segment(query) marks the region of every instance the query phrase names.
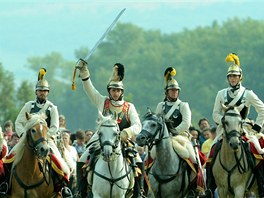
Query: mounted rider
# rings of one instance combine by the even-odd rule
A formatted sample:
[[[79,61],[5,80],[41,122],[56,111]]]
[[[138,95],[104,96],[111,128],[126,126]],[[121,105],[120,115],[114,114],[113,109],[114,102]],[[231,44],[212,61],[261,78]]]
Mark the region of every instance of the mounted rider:
[[[92,102],[95,104],[99,111],[103,113],[103,115],[107,115],[117,113],[117,119],[121,134],[120,136],[123,143],[128,144],[128,140],[132,138],[138,134],[141,130],[141,123],[137,112],[133,104],[124,100],[124,87],[122,82],[124,75],[124,66],[120,63],[116,63],[113,68],[113,74],[107,86],[108,96],[104,96],[99,93],[93,85],[90,78],[90,74],[88,70],[87,64],[84,60],[80,59],[77,64],[77,66],[80,70],[80,75],[83,84],[84,90]],[[88,169],[93,169],[95,165],[96,157],[99,153],[100,147],[97,133],[95,133],[90,140],[86,152],[81,156],[80,160],[77,164],[77,184],[79,193],[84,197],[86,193],[86,186],[84,185],[86,178],[83,177],[82,172],[82,168],[89,158]],[[143,164],[141,159],[137,153],[135,161],[137,165],[141,170],[142,173],[136,181],[135,187],[137,185],[139,189],[134,189],[135,192],[134,197],[141,197],[141,189],[143,189]]]
[[[38,77],[38,81],[35,88],[36,100],[27,102],[20,111],[15,122],[16,132],[18,135],[20,137],[26,134],[26,130],[25,125],[26,121],[27,121],[25,113],[27,112],[31,113],[46,114],[46,120],[48,128],[49,126],[48,135],[48,145],[51,149],[51,151],[56,157],[58,161],[57,162],[61,166],[65,176],[63,177],[58,175],[59,182],[58,186],[58,190],[61,189],[61,193],[62,197],[72,197],[72,194],[70,190],[67,186],[68,180],[69,174],[70,176],[70,171],[67,165],[64,160],[63,160],[59,151],[55,144],[54,140],[59,128],[59,118],[57,106],[48,100],[48,96],[50,88],[48,81],[43,77],[46,73],[46,69],[42,68],[39,72]],[[22,142],[18,142],[18,144],[9,152],[15,155],[17,148],[22,148],[19,146]],[[55,175],[57,173],[54,171]]]
[[[156,111],[157,114],[161,114],[165,117],[165,121],[169,132],[173,135],[175,139],[179,138],[182,136],[187,136],[188,140],[183,147],[188,150],[191,161],[197,166],[197,160],[193,146],[191,141],[191,134],[189,133],[189,129],[191,125],[191,111],[188,102],[184,102],[179,99],[179,95],[181,89],[177,81],[172,77],[176,75],[176,68],[169,67],[164,71],[165,85],[165,96],[164,101],[160,102],[157,106]],[[201,188],[194,186],[195,190],[199,190],[204,186],[200,186]],[[196,167],[196,171],[198,171],[198,167]],[[205,162],[205,155],[203,160]]]
[[[222,119],[224,114],[224,110],[222,104],[226,106],[233,106],[237,107],[243,120],[243,128],[246,135],[253,144],[258,152],[263,152],[259,154],[263,154],[264,152],[260,147],[259,140],[262,146],[264,141],[261,134],[261,130],[264,123],[264,104],[253,91],[246,88],[242,85],[243,74],[238,56],[234,53],[230,53],[225,59],[227,63],[231,63],[228,68],[227,73],[227,79],[230,86],[226,88],[218,91],[215,101],[213,112],[213,119],[217,125],[217,136],[214,140],[220,140],[223,132]],[[263,165],[254,170],[258,185],[259,193],[260,197],[264,197],[264,184]],[[212,172],[213,160],[211,163],[210,160],[207,164],[208,187],[213,191],[216,187]],[[255,123],[252,125],[247,117],[249,113],[249,110],[251,105],[254,107],[257,113],[257,117]],[[215,150],[214,157],[216,155],[220,147],[219,141]],[[260,137],[258,142],[256,136]]]

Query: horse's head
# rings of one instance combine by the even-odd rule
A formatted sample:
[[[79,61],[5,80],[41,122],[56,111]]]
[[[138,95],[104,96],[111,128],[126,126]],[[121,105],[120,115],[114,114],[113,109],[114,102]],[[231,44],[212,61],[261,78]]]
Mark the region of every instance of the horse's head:
[[[112,115],[104,117],[102,116],[100,120],[97,133],[98,133],[100,145],[103,152],[102,154],[105,161],[108,161],[113,160],[114,156],[115,155],[113,155],[120,144],[120,132],[119,127],[117,121],[114,116],[110,116]]]
[[[137,144],[140,146],[142,146],[155,143],[161,139],[163,135],[159,133],[161,130],[164,123],[163,124],[163,119],[161,115],[158,115],[150,111],[149,112],[145,114],[144,119],[142,123],[142,128],[141,132],[137,135],[136,140]],[[155,137],[158,136],[157,138]]]
[[[48,129],[47,124],[43,115],[35,114],[29,114],[27,111],[26,113],[26,117],[27,121],[25,125],[27,142],[28,145],[33,151],[39,158],[46,158],[47,154],[48,154],[49,148],[47,144],[47,133]]]
[[[227,107],[223,105],[224,112],[225,112],[223,117],[222,119],[222,123],[224,131],[224,136],[231,147],[235,150],[237,150],[241,143],[241,135],[243,131],[242,128],[242,119],[240,114],[237,108],[235,107]]]

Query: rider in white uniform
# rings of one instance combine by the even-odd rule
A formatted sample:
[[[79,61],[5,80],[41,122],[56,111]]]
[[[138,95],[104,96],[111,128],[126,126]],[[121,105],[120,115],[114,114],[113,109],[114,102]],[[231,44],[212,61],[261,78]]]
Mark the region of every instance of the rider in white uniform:
[[[123,98],[124,91],[124,87],[122,81],[124,74],[124,67],[122,64],[118,63],[115,64],[113,70],[113,75],[108,84],[107,85],[108,96],[104,96],[99,93],[93,85],[91,81],[86,61],[79,60],[78,66],[80,69],[80,75],[83,84],[84,90],[90,99],[95,105],[100,112],[104,115],[110,114],[117,113],[117,119],[119,127],[121,131],[121,140],[124,142],[128,142],[128,140],[136,136],[141,130],[141,123],[137,112],[134,105],[130,102],[126,102]],[[77,184],[79,187],[80,194],[83,190],[79,184],[83,183],[81,175],[81,168],[88,158],[90,158],[89,167],[93,168],[94,164],[95,152],[99,145],[98,139],[98,135],[95,133],[91,139],[88,144],[88,148],[85,153],[81,156],[80,161],[77,165]],[[137,165],[143,173],[143,164],[141,159],[138,154],[136,159]],[[143,188],[143,175],[141,177],[140,188]],[[137,191],[140,193],[140,190]]]
[[[249,113],[250,105],[254,107],[257,113],[257,117],[255,123],[252,127],[252,131],[256,134],[260,133],[264,122],[264,104],[253,91],[246,88],[242,86],[242,81],[243,77],[238,56],[234,53],[230,53],[226,58],[226,62],[232,62],[228,69],[227,74],[227,79],[229,83],[229,87],[218,91],[215,101],[213,112],[213,119],[218,126],[217,129],[217,138],[214,139],[218,140],[220,138],[223,130],[221,121],[223,117],[224,113],[224,108],[223,110],[222,103],[226,106],[235,106],[239,109],[241,116],[243,120],[247,121],[247,117]],[[258,184],[260,196],[263,197],[264,195],[264,182],[263,167],[258,168],[260,169],[255,170]],[[208,170],[209,178],[213,178],[211,171],[212,170]],[[260,148],[258,141],[253,143]],[[211,182],[209,182],[208,187],[215,185]]]
[[[48,144],[52,151],[59,161],[61,165],[64,172],[69,176],[70,172],[69,168],[65,162],[62,158],[60,153],[54,141],[56,137],[59,127],[59,118],[57,106],[56,106],[51,102],[47,99],[50,89],[49,84],[47,80],[43,79],[44,74],[45,76],[46,70],[41,68],[35,91],[37,97],[35,101],[30,101],[25,104],[19,113],[15,122],[16,132],[20,138],[24,134],[26,134],[25,124],[27,120],[25,113],[27,112],[31,113],[46,114],[46,121],[49,128],[48,133]],[[72,197],[72,195],[69,188],[67,188],[65,183],[61,185],[63,185],[62,192],[63,197]],[[16,146],[10,151],[15,153]]]
[[[169,131],[175,138],[179,138],[181,136],[187,136],[189,140],[185,142],[185,147],[187,148],[190,157],[193,163],[197,166],[197,161],[193,146],[191,141],[189,141],[191,138],[191,134],[189,133],[189,129],[191,125],[191,111],[188,102],[184,102],[179,99],[179,95],[181,89],[177,81],[172,77],[176,75],[176,71],[173,67],[168,67],[165,71],[164,75],[165,79],[165,99],[157,105],[156,112],[158,114],[162,114],[165,116],[165,120],[167,127]]]

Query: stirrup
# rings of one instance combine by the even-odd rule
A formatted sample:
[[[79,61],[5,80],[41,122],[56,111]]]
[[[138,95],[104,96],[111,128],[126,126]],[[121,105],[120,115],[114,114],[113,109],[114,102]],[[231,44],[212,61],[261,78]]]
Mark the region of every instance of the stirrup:
[[[6,195],[8,191],[8,183],[6,182],[2,182],[0,185],[0,195]]]
[[[61,194],[62,198],[73,198],[73,196],[71,190],[67,187],[63,187],[61,190]]]
[[[213,194],[211,190],[209,189],[207,189],[207,191],[206,189],[204,193],[199,195],[200,198],[213,198]]]

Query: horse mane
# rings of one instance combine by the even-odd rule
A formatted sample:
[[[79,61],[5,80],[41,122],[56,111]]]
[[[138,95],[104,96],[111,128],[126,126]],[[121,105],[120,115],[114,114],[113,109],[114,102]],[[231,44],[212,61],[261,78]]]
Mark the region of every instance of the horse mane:
[[[115,116],[111,114],[109,114],[105,116],[101,114],[99,114],[99,116],[97,120],[96,121],[96,127],[97,125],[96,130],[97,132],[98,130],[101,126],[102,124],[110,122],[111,123],[117,124],[117,120],[113,117]]]
[[[157,117],[157,119],[161,117],[162,119],[163,117],[163,115],[162,114],[158,114],[154,112],[150,111],[149,111],[143,116],[143,120],[149,119],[151,117]]]
[[[47,126],[47,124],[45,120],[45,116],[43,114],[39,114],[33,113],[34,114],[30,114],[30,118],[27,120],[26,118],[26,122],[24,124],[24,128],[26,132],[24,133],[23,134],[19,141],[10,152],[11,154],[14,149],[16,151],[15,156],[16,156],[13,163],[12,168],[16,165],[18,164],[18,163],[22,158],[24,151],[25,145],[27,140],[26,137],[29,130],[30,129],[34,126],[39,123],[43,124]]]

